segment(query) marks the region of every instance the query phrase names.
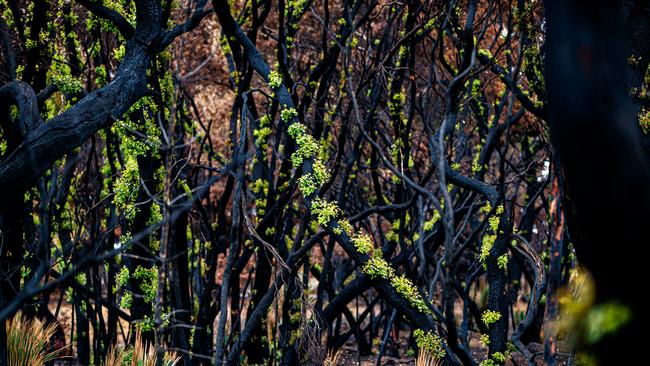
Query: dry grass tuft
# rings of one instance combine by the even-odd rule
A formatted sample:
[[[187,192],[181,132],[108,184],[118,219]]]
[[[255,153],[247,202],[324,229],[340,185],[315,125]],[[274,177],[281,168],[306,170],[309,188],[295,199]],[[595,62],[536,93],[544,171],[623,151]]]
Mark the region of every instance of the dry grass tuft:
[[[26,318],[23,314],[19,312],[10,320],[6,322],[7,340],[7,361],[9,366],[40,366],[56,359],[63,355],[65,347],[54,351],[50,345],[50,340],[54,334],[56,329],[56,324],[45,325],[42,321],[35,319],[31,320]]]
[[[323,366],[337,366],[340,359],[342,353],[340,349],[336,351],[332,350],[331,348],[328,352],[327,356],[323,362]]]
[[[107,353],[105,360],[102,365],[105,366],[121,366],[126,364],[127,360],[127,351],[123,350],[118,350],[115,346],[111,346]]]
[[[114,347],[111,347],[103,364],[103,366],[155,366],[157,359],[156,348],[144,342],[139,332],[135,336],[134,345],[125,349],[119,350]],[[165,366],[174,366],[179,362],[180,358],[173,352],[165,352],[162,364]]]
[[[416,360],[416,366],[438,366],[442,365],[443,359],[437,358],[430,354],[424,350],[420,350],[420,351]]]

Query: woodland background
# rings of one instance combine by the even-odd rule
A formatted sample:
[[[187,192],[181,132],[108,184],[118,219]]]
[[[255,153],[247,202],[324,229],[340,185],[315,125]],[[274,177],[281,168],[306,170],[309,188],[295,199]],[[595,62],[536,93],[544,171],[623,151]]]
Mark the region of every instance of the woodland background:
[[[430,365],[588,365],[639,364],[648,323],[643,295],[650,206],[650,108],[647,90],[650,79],[650,6],[646,1],[360,0],[0,0],[0,322],[0,365],[69,364],[140,365],[300,365],[405,364]]]

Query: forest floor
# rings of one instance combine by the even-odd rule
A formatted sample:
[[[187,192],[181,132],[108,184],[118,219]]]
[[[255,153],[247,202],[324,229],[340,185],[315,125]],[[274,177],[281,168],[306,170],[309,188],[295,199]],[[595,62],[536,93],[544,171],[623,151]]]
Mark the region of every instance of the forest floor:
[[[377,354],[380,352],[377,346],[373,346],[373,354],[360,357],[356,342],[352,337],[343,348],[343,352],[339,361],[339,366],[351,366],[355,365],[362,366],[373,366],[377,365]],[[380,366],[406,366],[415,365],[415,358],[407,356],[408,350],[408,335],[406,331],[400,332],[400,338],[396,348],[400,356],[395,358],[395,354],[391,355],[385,354],[381,359]],[[482,360],[486,358],[487,354],[487,348],[481,345],[477,334],[473,334],[470,341],[471,350],[473,355],[476,360]],[[529,345],[529,350],[540,355],[536,359],[536,365],[544,365],[543,358],[543,345],[536,343]],[[527,364],[524,357],[519,353],[513,353],[513,360],[506,361],[506,366],[518,366]],[[567,357],[559,357],[558,364],[560,366],[576,365],[574,363],[570,363]]]
[[[415,359],[409,345],[409,339],[410,331],[403,327],[398,330],[393,326],[393,335],[397,332],[395,342],[389,342],[379,364],[391,366],[404,365],[415,365]],[[370,354],[360,356],[355,337],[351,336],[341,350],[338,366],[351,365],[366,366],[377,365],[377,359],[380,351],[379,336],[374,338]],[[62,344],[70,344],[70,335],[75,322],[73,315],[73,308],[64,294],[62,300],[60,291],[56,291],[51,295],[49,309],[52,314],[57,314],[58,320],[65,339],[56,342]],[[470,349],[476,360],[484,360],[487,355],[487,349],[480,341],[478,332],[470,332]],[[118,347],[122,347],[129,336],[129,324],[126,320],[120,319],[117,337]],[[538,355],[536,359],[538,365],[543,365],[543,348],[541,344],[534,343],[529,346],[529,350]],[[526,365],[525,359],[518,353],[514,353],[512,361],[507,361],[506,365]],[[513,310],[517,312],[524,312],[528,304],[520,299]],[[476,290],[476,301],[481,302],[485,292],[482,285]],[[360,304],[358,310],[352,302],[348,308],[353,314],[362,312],[366,309]],[[317,286],[317,282],[311,283],[315,279],[311,279],[308,288],[309,296],[315,296],[313,291]],[[241,273],[240,283],[245,283],[249,274],[249,267]],[[569,363],[566,356],[559,359],[558,365],[567,365],[576,363]],[[341,325],[341,332],[347,332],[348,326],[344,319]],[[220,257],[218,261],[218,266],[225,266],[225,260]],[[460,317],[462,310],[462,306],[459,302],[456,311]],[[247,305],[243,307],[241,315],[245,318]],[[312,254],[316,257],[320,257],[320,252],[316,250]],[[92,327],[89,327],[91,343],[93,338]],[[65,362],[60,365],[75,365],[76,363]],[[104,312],[104,318],[108,319],[106,309],[102,308]],[[221,281],[221,277],[217,275],[217,282]],[[273,322],[266,325],[278,325]],[[76,352],[73,346],[72,355]]]
[[[410,354],[408,340],[409,332],[405,330],[400,330],[397,341],[388,346],[381,359],[380,366],[398,366],[415,365],[415,358]],[[343,366],[372,366],[376,365],[379,352],[379,344],[374,343],[370,355],[360,355],[355,337],[350,337],[346,344],[342,347],[338,365]],[[58,319],[65,336],[65,344],[69,344],[70,340],[71,329],[74,325],[72,306],[64,297],[58,310]],[[471,332],[470,347],[475,359],[484,360],[487,354],[487,348],[481,344],[477,333]],[[129,325],[127,321],[121,320],[121,329],[118,335],[118,344],[123,345],[124,339],[128,337],[128,331]],[[539,344],[533,344],[528,348],[534,353],[540,353],[536,365],[543,365],[542,357],[543,351],[543,346]],[[55,315],[59,302],[59,293],[55,292],[52,296],[50,304],[50,311]],[[505,365],[526,365],[525,359],[519,354],[515,353],[512,361],[508,361]],[[73,361],[66,360],[62,362],[57,362],[58,365],[78,365]],[[570,365],[566,358],[561,359],[558,365]],[[344,322],[343,327],[345,331],[346,324]],[[92,332],[90,338],[92,339]]]

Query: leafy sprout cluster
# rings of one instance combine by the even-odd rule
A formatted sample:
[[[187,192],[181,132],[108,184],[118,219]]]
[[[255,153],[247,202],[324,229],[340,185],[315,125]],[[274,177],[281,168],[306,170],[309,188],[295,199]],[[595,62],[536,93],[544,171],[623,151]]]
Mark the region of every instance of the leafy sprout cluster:
[[[496,239],[500,222],[500,217],[503,213],[503,206],[499,205],[495,210],[494,215],[488,218],[489,227],[482,239],[482,244],[480,250],[479,259],[485,269],[487,266],[486,261],[490,255],[493,246]],[[480,209],[480,212],[487,213],[491,212],[491,205],[488,203]],[[507,256],[505,259],[501,258],[498,263],[500,267],[507,265]]]
[[[436,359],[440,360],[444,358],[446,354],[441,337],[436,334],[434,334],[431,330],[425,331],[421,329],[416,329],[413,333],[416,343],[419,349],[428,353]]]
[[[488,310],[484,311],[481,317],[481,321],[482,320],[484,324],[488,325],[488,326],[497,322],[502,316],[500,312],[491,310]]]
[[[274,89],[279,88],[282,83],[283,80],[281,74],[276,71],[277,70],[272,70],[269,74],[268,79],[269,77],[269,80],[268,85],[272,88]]]

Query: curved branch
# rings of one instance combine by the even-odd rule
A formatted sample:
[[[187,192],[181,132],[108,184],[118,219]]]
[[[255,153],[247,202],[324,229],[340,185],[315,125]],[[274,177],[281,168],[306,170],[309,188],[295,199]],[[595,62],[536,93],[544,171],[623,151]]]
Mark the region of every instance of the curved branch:
[[[100,18],[112,22],[124,38],[128,40],[134,35],[135,31],[129,22],[118,12],[105,6],[100,2],[93,0],[78,0],[78,2],[95,15]]]
[[[19,81],[13,81],[0,87],[0,102],[3,109],[10,105],[15,105],[18,110],[18,118],[22,135],[23,136],[27,135],[28,132],[39,126],[42,122],[38,110],[37,98],[33,89],[26,83]]]
[[[498,64],[488,56],[483,54],[478,54],[477,58],[481,64],[487,67],[496,75],[497,75],[504,84],[513,91],[517,99],[525,109],[537,117],[543,120],[548,120],[548,112],[545,104],[539,105],[529,98],[513,80],[508,71]]]
[[[454,170],[445,162],[445,175],[448,180],[452,183],[460,187],[474,191],[484,195],[493,206],[495,205],[498,200],[499,195],[496,189],[488,183],[468,177]]]
[[[127,50],[124,60],[121,64],[113,81],[104,87],[89,94],[74,106],[61,114],[27,132],[22,143],[0,162],[0,188],[5,194],[1,196],[0,203],[21,192],[32,183],[58,159],[79,146],[97,131],[118,119],[136,102],[147,93],[146,71],[152,54],[151,45],[161,31],[161,10],[157,0],[137,0],[136,5],[136,29],[133,37],[127,43]],[[32,119],[36,112],[31,108]],[[34,95],[33,102],[37,101]]]
[[[108,85],[90,94],[70,109],[45,123],[29,131],[20,145],[0,163],[0,189],[7,192],[0,200],[4,199],[32,184],[52,163],[81,144],[98,130],[105,127],[111,122],[121,117],[138,99],[146,94],[146,68],[149,62],[149,55],[144,49],[131,44],[130,56],[121,65],[116,78]]]
[[[164,33],[157,45],[158,50],[161,51],[167,47],[177,37],[196,28],[205,17],[213,13],[214,9],[206,9],[207,0],[200,0],[195,10],[190,19],[183,23],[177,25],[170,30]]]
[[[532,248],[526,239],[522,236],[518,234],[511,234],[512,238],[516,239],[518,244],[513,248],[525,257],[533,270],[535,279],[532,290],[527,311],[525,317],[515,329],[511,338],[513,344],[527,359],[529,365],[535,365],[533,358],[534,354],[530,352],[520,340],[521,336],[534,320],[540,303],[541,297],[545,290],[546,278],[546,274],[542,260]]]

